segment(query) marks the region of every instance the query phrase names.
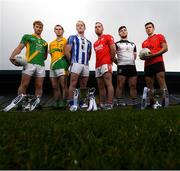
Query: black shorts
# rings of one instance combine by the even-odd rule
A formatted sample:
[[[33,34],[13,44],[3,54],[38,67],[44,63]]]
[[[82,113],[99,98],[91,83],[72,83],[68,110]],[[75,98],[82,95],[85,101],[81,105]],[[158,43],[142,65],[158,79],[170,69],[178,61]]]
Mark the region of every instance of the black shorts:
[[[161,72],[165,72],[164,62],[159,62],[151,65],[149,65],[144,68],[145,76],[150,77],[156,76],[157,73]]]
[[[122,75],[126,77],[130,77],[137,76],[136,66],[134,65],[118,65],[117,70],[117,75]]]

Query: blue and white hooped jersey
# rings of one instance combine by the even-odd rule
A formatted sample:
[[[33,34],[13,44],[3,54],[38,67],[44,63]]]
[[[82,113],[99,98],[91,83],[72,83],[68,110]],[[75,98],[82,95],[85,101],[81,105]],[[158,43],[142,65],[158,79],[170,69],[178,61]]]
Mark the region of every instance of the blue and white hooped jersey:
[[[84,37],[81,37],[77,35],[71,35],[68,39],[67,44],[72,46],[71,53],[71,63],[78,63],[88,65],[89,63],[89,61],[91,53],[92,47],[92,43]]]

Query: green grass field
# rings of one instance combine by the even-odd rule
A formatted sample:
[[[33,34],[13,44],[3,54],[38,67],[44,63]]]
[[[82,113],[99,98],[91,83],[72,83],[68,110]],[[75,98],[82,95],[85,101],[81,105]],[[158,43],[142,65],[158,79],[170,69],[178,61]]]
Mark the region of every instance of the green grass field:
[[[128,107],[116,109],[109,111],[85,112],[83,111],[73,112],[45,109],[37,112],[21,113],[16,112],[0,113],[0,169],[180,169],[180,106],[170,106],[169,108],[156,110],[149,109],[142,111]]]

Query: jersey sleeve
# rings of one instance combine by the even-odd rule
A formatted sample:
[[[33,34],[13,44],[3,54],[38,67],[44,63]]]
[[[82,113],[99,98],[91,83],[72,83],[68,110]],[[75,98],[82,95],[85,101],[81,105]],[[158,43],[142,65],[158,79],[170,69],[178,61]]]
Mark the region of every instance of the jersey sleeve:
[[[158,34],[158,38],[161,44],[162,43],[167,43],[165,38],[162,34]]]
[[[137,51],[136,44],[134,47],[134,53],[138,52]]]
[[[107,35],[107,41],[109,46],[112,46],[110,45],[114,44],[114,39],[111,35]]]
[[[22,38],[20,42],[22,44],[26,45],[26,44],[28,41],[28,35],[26,33]]]
[[[71,45],[72,46],[74,42],[74,36],[70,36],[67,41],[67,45]]]

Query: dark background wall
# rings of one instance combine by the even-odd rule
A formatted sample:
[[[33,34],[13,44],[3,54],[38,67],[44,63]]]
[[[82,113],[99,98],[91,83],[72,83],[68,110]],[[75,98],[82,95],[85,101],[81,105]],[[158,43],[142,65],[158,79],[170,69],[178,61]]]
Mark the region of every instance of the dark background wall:
[[[7,94],[13,93],[14,95],[17,91],[18,87],[20,83],[21,77],[21,71],[17,70],[8,71],[6,70],[0,70],[0,95],[9,93]],[[180,72],[167,72],[166,75],[166,80],[168,88],[170,93],[180,93]],[[49,78],[49,71],[46,71],[46,76],[43,89],[44,89],[44,94],[47,94],[52,93],[51,86]],[[138,72],[138,81],[137,88],[139,93],[141,94],[144,86],[145,86],[144,76],[142,75],[145,73],[141,72]],[[97,84],[94,71],[91,71],[88,83],[88,87],[97,87]],[[33,93],[34,89],[33,80],[32,78],[31,85],[29,86],[28,93]],[[116,86],[116,72],[113,72],[113,84],[115,88]],[[128,90],[128,86],[126,84],[125,88],[126,86],[125,90]],[[155,87],[158,88],[157,84],[155,84]]]

